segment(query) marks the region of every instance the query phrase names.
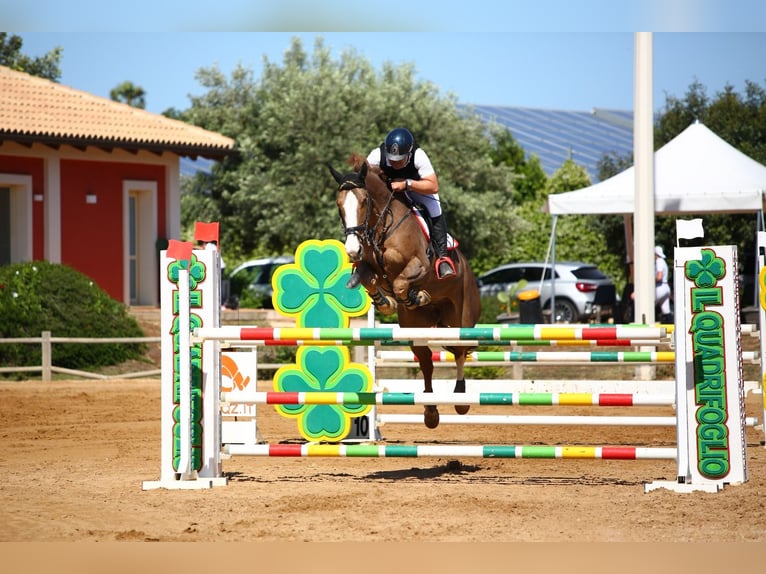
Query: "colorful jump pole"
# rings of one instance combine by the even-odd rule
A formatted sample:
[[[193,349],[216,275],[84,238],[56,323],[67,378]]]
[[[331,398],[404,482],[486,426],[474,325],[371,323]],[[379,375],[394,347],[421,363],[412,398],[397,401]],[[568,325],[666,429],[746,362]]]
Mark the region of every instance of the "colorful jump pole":
[[[625,393],[448,393],[431,393],[419,392],[415,393],[365,392],[255,392],[250,397],[242,399],[223,393],[221,397],[222,402],[282,405],[360,404],[393,405],[438,405],[533,406],[593,406],[616,407],[639,406],[668,406],[674,404],[675,396],[664,396],[640,395]]]
[[[369,327],[365,328],[271,328],[248,326],[201,327],[194,330],[194,339],[199,340],[242,341],[254,340],[263,341],[276,341],[285,340],[309,343],[325,341],[378,341],[382,342],[403,341],[432,341],[444,344],[453,341],[484,341],[489,343],[506,340],[583,340],[616,339],[662,339],[668,334],[665,327],[619,325],[612,327],[566,327],[539,325],[518,325],[506,327],[444,328]]]
[[[551,446],[529,445],[406,445],[288,444],[264,445],[228,445],[225,450],[227,454],[275,457],[377,457],[382,458],[403,457],[408,458],[437,457],[525,459],[591,459],[614,460],[673,460],[677,457],[676,448],[608,446]]]

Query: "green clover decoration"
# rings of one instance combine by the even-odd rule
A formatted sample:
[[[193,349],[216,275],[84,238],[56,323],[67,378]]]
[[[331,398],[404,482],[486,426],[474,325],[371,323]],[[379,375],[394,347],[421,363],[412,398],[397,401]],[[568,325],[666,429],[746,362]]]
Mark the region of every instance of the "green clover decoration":
[[[348,328],[351,316],[362,316],[369,311],[370,301],[363,288],[349,289],[345,286],[352,269],[342,243],[336,240],[307,240],[296,249],[295,263],[281,266],[276,270],[272,279],[274,308],[282,315],[295,317],[297,328]],[[273,383],[275,390],[281,392],[370,392],[373,386],[373,377],[366,365],[351,362],[347,346],[299,346],[296,356],[296,366],[283,366],[276,372]],[[345,438],[351,431],[352,419],[366,415],[371,409],[372,405],[276,405],[275,409],[283,416],[297,419],[299,431],[306,440],[336,442]]]
[[[196,255],[192,253],[191,259],[189,262],[189,270],[190,290],[193,291],[197,289],[197,284],[206,278],[206,268],[204,264],[198,260]],[[168,266],[168,277],[171,282],[177,284],[179,279],[179,274],[180,270],[186,268],[187,264],[187,260],[176,260]]]
[[[300,245],[296,252],[296,263],[281,266],[276,270],[272,279],[274,308],[283,315],[296,317],[296,327],[348,327],[351,316],[363,316],[369,309],[370,301],[362,288],[348,289],[345,285],[351,273],[351,265],[348,261],[342,244],[336,240],[308,240]]]
[[[274,379],[275,390],[285,392],[366,392],[372,388],[372,375],[365,365],[350,363],[349,350],[345,347],[300,347],[296,357],[296,367],[283,367],[278,370]],[[351,429],[351,419],[366,415],[371,409],[371,405],[276,405],[277,411],[284,416],[298,418],[300,434],[308,441],[323,441],[336,442],[346,437]]]
[[[717,257],[712,249],[701,249],[700,254],[701,256],[699,260],[690,260],[685,263],[685,273],[688,278],[694,281],[696,286],[700,288],[714,287],[720,279],[726,275],[725,264],[722,258]]]

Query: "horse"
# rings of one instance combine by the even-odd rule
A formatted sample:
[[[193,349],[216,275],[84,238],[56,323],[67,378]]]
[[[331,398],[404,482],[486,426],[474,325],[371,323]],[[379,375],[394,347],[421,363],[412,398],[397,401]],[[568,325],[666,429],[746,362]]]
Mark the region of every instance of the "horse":
[[[354,171],[343,175],[328,163],[328,167],[338,186],[336,201],[345,237],[345,248],[350,260],[354,262],[362,283],[376,308],[383,314],[397,313],[401,327],[474,327],[480,315],[480,298],[476,279],[468,261],[455,244],[450,253],[456,269],[456,276],[438,280],[432,261],[434,250],[411,206],[401,194],[392,192],[378,166],[371,167],[361,156],[353,156]],[[433,392],[432,382],[434,366],[431,348],[413,343],[410,348],[419,362],[426,393]],[[455,356],[456,372],[455,393],[465,393],[464,365],[468,354],[477,347],[445,346]],[[437,405],[424,405],[424,422],[427,427],[433,429],[440,423]],[[459,414],[467,414],[470,405],[454,405]]]

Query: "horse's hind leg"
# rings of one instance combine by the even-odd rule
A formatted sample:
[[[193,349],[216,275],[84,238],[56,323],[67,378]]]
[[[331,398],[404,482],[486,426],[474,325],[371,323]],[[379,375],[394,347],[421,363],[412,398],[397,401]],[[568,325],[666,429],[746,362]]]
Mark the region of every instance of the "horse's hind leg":
[[[464,376],[464,365],[468,352],[466,348],[455,349],[454,353],[456,365],[456,384],[454,390],[455,393],[466,393],[466,384]],[[458,414],[463,415],[468,413],[471,405],[455,405],[455,409]]]
[[[430,347],[411,347],[419,362],[420,368],[424,381],[424,392],[429,393],[433,392],[432,379],[434,367]],[[424,423],[427,428],[433,429],[439,426],[439,413],[436,405],[424,405]]]

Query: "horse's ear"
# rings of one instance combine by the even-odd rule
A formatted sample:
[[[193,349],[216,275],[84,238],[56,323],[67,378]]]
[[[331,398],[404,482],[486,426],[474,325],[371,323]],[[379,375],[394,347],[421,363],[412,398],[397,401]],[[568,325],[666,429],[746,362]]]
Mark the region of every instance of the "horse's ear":
[[[341,183],[343,179],[343,175],[336,170],[335,169],[328,161],[327,164],[326,164],[330,171],[332,175],[338,184],[342,184]]]
[[[364,182],[365,181],[368,169],[368,163],[365,161],[362,165],[360,170],[359,173],[359,177],[362,182]]]

